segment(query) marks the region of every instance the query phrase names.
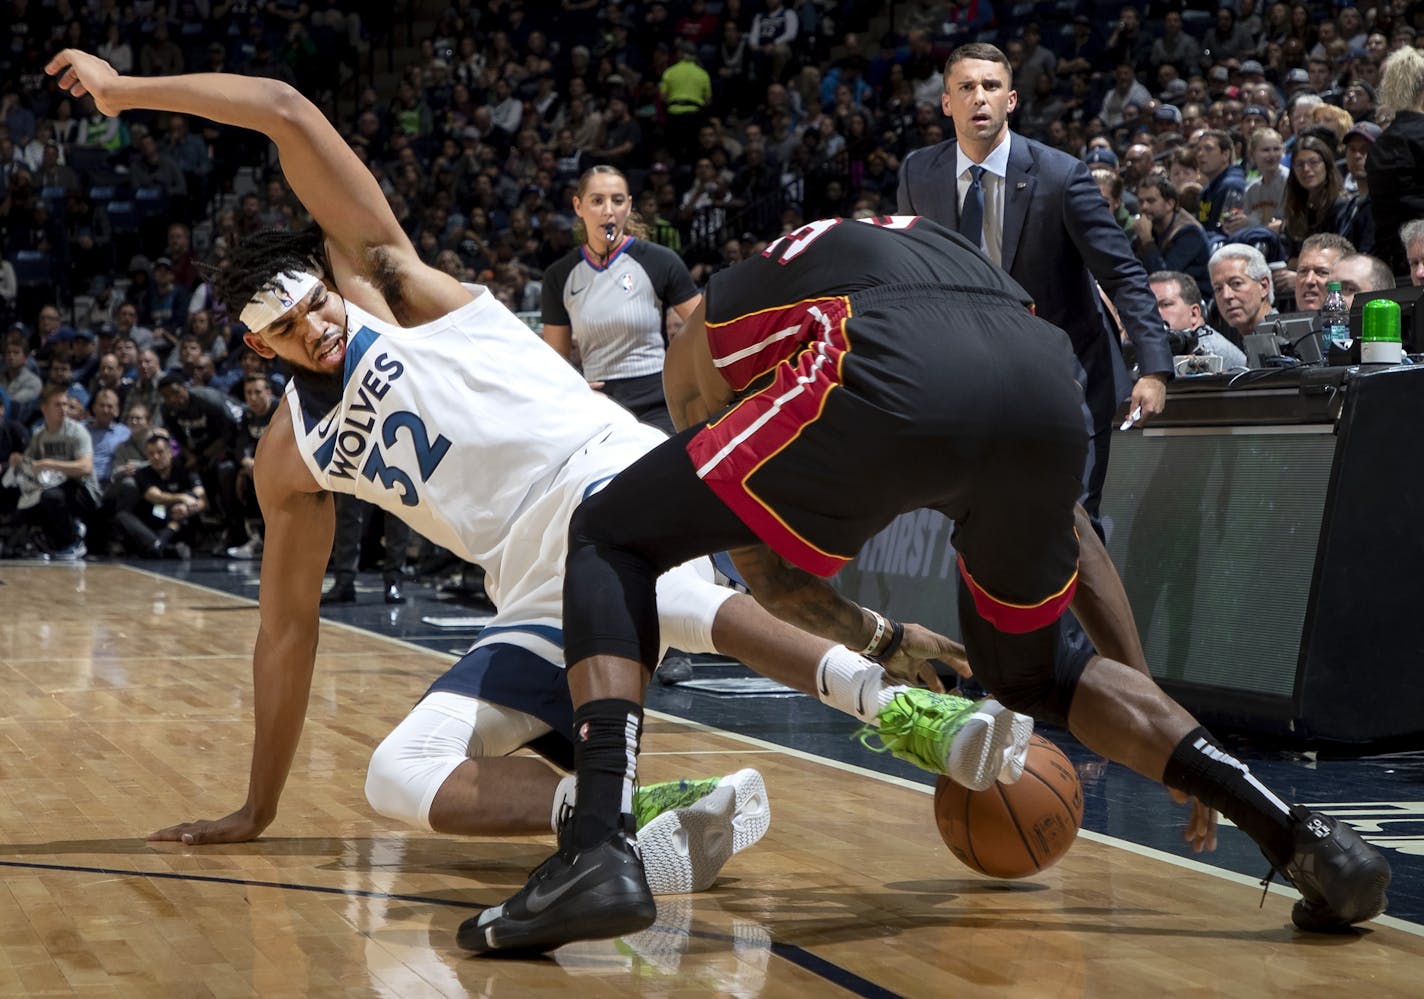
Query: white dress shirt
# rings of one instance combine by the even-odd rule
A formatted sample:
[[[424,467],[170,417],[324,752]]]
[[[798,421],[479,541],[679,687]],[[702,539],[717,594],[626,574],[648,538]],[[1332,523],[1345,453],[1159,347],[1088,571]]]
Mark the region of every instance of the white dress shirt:
[[[1002,241],[1007,165],[1012,137],[1009,132],[979,165],[985,169],[981,179],[983,191],[984,213],[981,248],[996,266],[1002,266]],[[957,149],[958,203],[962,217],[964,201],[972,181],[969,167],[975,165],[960,145]]]

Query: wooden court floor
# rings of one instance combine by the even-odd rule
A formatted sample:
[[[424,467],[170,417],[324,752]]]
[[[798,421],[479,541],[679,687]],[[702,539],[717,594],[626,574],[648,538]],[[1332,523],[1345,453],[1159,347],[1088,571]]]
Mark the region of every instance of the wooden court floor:
[[[552,839],[463,840],[394,827],[370,813],[361,794],[367,754],[449,659],[400,642],[335,625],[324,629],[308,724],[280,816],[261,841],[245,845],[199,848],[144,842],[145,833],[178,820],[223,815],[243,800],[250,743],[250,652],[258,615],[250,601],[117,565],[52,566],[0,562],[0,995],[9,996],[888,996],[1337,996],[1416,996],[1424,992],[1424,942],[1416,927],[1388,918],[1346,937],[1304,937],[1289,926],[1291,894],[1275,889],[1264,899],[1251,881],[1084,833],[1064,862],[1040,877],[1011,883],[983,879],[957,864],[937,838],[927,788],[659,715],[649,718],[642,775],[651,780],[758,766],[767,779],[773,814],[772,829],[758,846],[733,859],[712,891],[660,901],[658,924],[633,938],[565,947],[548,960],[523,962],[470,958],[453,946],[454,928],[476,909],[506,897],[551,849]]]

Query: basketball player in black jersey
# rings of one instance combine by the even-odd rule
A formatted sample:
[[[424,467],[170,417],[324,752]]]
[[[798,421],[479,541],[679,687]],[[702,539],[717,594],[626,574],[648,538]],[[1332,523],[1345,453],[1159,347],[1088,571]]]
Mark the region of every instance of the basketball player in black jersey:
[[[984,686],[1011,708],[1069,728],[1086,746],[1194,800],[1187,838],[1196,849],[1215,847],[1215,809],[1246,831],[1301,893],[1292,918],[1304,930],[1335,931],[1383,912],[1390,867],[1351,828],[1275,796],[1151,680],[1120,580],[1076,499],[1087,441],[1069,338],[1030,313],[1026,292],[958,235],[918,216],[816,221],[774,242],[762,254],[713,276],[702,305],[670,349],[664,377],[670,412],[684,431],[627,468],[571,518],[564,607],[579,786],[571,837],[516,896],[462,925],[458,942],[474,951],[547,950],[569,941],[628,932],[651,922],[650,901],[621,807],[635,773],[642,693],[659,648],[653,582],[661,571],[696,555],[728,549],[755,596],[775,614],[854,647],[876,643],[881,623],[825,583],[874,533],[904,512],[927,506],[952,518],[961,576],[959,614],[971,666]],[[1071,607],[1099,651],[1073,654],[1057,639],[1063,614]]]

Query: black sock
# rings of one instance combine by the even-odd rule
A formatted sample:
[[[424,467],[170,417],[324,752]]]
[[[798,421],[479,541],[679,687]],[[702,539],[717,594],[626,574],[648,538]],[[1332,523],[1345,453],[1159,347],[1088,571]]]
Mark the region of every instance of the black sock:
[[[617,699],[591,701],[575,710],[573,726],[577,786],[574,809],[571,846],[578,851],[600,844],[620,828],[631,833],[633,828],[631,795],[636,774],[636,760],[643,719],[643,708],[635,702]]]
[[[1167,786],[1188,793],[1220,812],[1254,839],[1272,863],[1281,869],[1294,852],[1293,825],[1289,806],[1261,784],[1244,765],[1218,744],[1204,728],[1198,727],[1183,738],[1171,755],[1162,778]]]

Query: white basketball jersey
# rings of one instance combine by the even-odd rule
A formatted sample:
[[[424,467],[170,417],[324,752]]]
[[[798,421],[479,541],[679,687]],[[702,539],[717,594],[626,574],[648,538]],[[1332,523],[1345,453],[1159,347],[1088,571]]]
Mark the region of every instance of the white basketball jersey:
[[[580,374],[481,286],[466,285],[476,296],[471,302],[426,325],[405,329],[370,315],[348,301],[347,346],[340,399],[315,399],[310,378],[293,377],[285,390],[301,455],[323,489],[358,496],[401,518],[421,534],[464,559],[487,566],[496,561],[514,520],[548,488],[570,457],[611,426],[637,423],[626,410],[590,389]]]

